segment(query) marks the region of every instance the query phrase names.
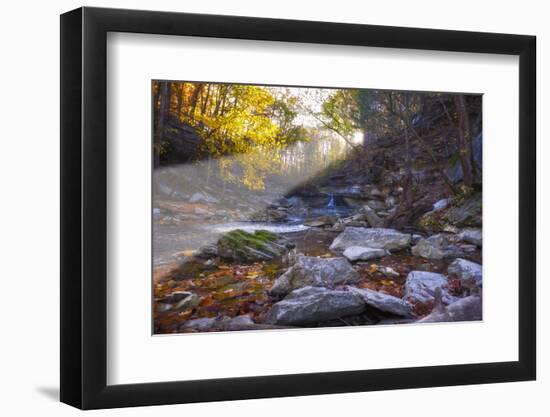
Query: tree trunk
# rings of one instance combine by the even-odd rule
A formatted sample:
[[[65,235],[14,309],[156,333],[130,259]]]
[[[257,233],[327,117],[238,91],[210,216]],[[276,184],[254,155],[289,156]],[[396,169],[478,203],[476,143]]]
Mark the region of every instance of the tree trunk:
[[[195,111],[198,101],[200,94],[201,93],[203,88],[203,84],[202,83],[198,83],[197,85],[196,83],[195,89],[192,96],[190,110],[190,116],[193,117],[195,113]]]
[[[225,112],[226,108],[226,101],[230,88],[227,86],[224,90],[223,96],[221,102],[220,112],[219,114],[223,116]]]
[[[183,93],[184,89],[183,85],[180,85],[180,87],[179,91],[176,91],[177,105],[176,116],[177,114],[178,121],[181,120],[182,109],[183,105]]]
[[[154,157],[154,168],[160,167],[160,158],[161,142],[164,131],[165,124],[170,103],[171,83],[169,82],[161,82],[159,87],[160,93],[160,105],[159,107],[156,128],[154,135],[153,151]]]
[[[218,85],[218,93],[216,97],[216,102],[213,114],[214,117],[220,115],[220,111],[222,106],[222,104],[225,99],[226,91],[225,92],[226,88],[222,85]]]
[[[204,115],[207,109],[207,105],[210,98],[211,88],[211,84],[208,84],[206,96],[203,102],[201,111],[201,115]]]

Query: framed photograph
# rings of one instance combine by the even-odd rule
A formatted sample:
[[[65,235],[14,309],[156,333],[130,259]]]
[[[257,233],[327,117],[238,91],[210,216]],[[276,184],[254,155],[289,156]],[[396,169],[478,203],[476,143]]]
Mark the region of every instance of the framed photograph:
[[[61,15],[61,402],[87,409],[533,380],[536,376],[535,257],[535,37],[529,36],[241,17],[91,8],[84,7]]]

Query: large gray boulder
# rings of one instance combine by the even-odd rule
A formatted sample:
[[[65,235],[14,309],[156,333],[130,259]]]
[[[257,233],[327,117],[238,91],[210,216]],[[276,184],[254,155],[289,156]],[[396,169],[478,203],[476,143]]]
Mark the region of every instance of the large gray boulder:
[[[458,300],[446,307],[441,305],[437,306],[433,310],[429,315],[418,321],[422,323],[444,322],[465,321],[477,321],[482,320],[482,298],[478,295],[473,295]]]
[[[368,289],[362,289],[351,286],[347,287],[349,291],[361,297],[366,304],[383,312],[390,313],[398,316],[409,317],[413,314],[411,305],[405,300],[380,292]]]
[[[482,286],[482,266],[474,262],[464,259],[458,258],[452,262],[449,266],[447,270],[449,277],[455,277],[460,278],[462,286],[471,290]]]
[[[320,258],[305,256],[298,256],[294,265],[287,270],[283,275],[276,279],[269,293],[278,296],[285,295],[298,288],[309,286],[320,287],[332,287],[339,284],[357,283],[360,279],[360,274],[354,270],[350,263],[344,257],[330,258]]]
[[[411,235],[403,233],[393,229],[381,228],[347,227],[340,235],[335,238],[330,247],[331,251],[343,251],[352,246],[366,247],[370,248],[383,249],[390,251],[395,251],[403,249],[409,246],[411,239]]]
[[[459,237],[464,241],[469,243],[474,244],[479,247],[483,246],[482,245],[482,231],[483,230],[479,229],[469,228],[471,229],[466,229],[462,230],[459,234]]]
[[[330,290],[326,288],[316,287],[305,287],[296,290],[291,293],[283,300],[275,304],[267,314],[264,321],[271,324],[297,326],[317,323],[323,321],[335,319],[346,316],[361,314],[365,308],[365,303],[359,296],[349,291],[339,290]]]
[[[437,234],[426,238],[420,239],[416,245],[412,249],[412,255],[422,257],[428,259],[438,259],[458,257],[467,255],[464,249],[453,243],[450,237],[444,234]]]
[[[343,252],[343,256],[350,261],[357,261],[359,260],[364,261],[379,258],[384,256],[388,253],[385,249],[371,248],[367,248],[359,246],[350,246]]]
[[[412,303],[424,304],[434,302],[436,290],[440,287],[442,294],[442,300],[446,305],[458,300],[448,292],[448,279],[442,274],[423,271],[411,271],[406,278],[404,299]]]

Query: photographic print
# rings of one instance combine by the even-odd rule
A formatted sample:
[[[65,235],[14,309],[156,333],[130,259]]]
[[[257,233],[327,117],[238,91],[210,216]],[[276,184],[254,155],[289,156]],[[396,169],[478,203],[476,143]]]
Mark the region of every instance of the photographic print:
[[[433,92],[154,80],[152,84],[152,226],[153,230],[152,325],[154,334],[263,330],[470,321],[482,320],[482,95]]]

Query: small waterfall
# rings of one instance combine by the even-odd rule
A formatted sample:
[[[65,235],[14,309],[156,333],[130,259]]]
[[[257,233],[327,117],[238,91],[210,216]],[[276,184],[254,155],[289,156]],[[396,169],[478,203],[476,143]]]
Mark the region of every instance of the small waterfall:
[[[331,192],[330,197],[330,199],[327,205],[328,208],[335,208],[334,196]]]

